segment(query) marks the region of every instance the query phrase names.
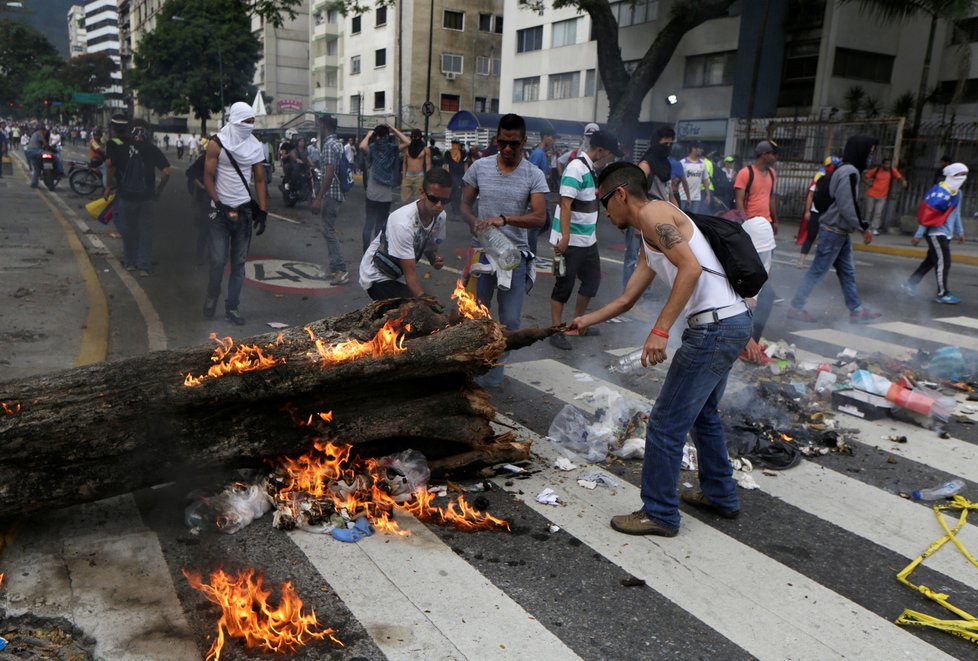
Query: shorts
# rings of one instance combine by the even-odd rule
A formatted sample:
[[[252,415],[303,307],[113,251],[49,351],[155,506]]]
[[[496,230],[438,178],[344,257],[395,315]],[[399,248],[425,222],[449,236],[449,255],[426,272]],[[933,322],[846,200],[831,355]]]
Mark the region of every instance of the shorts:
[[[575,281],[578,278],[581,282],[577,295],[588,298],[592,298],[597,294],[601,278],[601,269],[600,258],[597,243],[587,247],[569,246],[563,254],[565,265],[565,276],[556,278],[551,300],[566,304],[572,294]]]

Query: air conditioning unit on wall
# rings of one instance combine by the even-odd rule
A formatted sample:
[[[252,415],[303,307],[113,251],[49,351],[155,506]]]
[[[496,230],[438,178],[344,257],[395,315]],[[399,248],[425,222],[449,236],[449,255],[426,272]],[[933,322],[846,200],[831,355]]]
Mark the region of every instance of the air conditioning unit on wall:
[[[447,80],[454,80],[457,78],[458,74],[455,72],[445,72],[444,74]]]

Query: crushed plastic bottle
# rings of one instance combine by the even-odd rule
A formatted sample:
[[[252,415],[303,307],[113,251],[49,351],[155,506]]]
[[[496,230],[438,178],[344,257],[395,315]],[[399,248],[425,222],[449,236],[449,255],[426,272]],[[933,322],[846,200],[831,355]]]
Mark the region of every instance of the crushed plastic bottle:
[[[961,491],[965,485],[964,480],[956,479],[936,487],[928,489],[916,490],[911,493],[912,500],[933,501],[952,497]]]
[[[482,247],[496,262],[504,270],[510,271],[518,267],[522,259],[521,252],[503,232],[494,226],[490,226],[478,232],[477,237]]]
[[[623,356],[616,362],[609,366],[609,371],[613,373],[622,374],[634,374],[639,372],[644,369],[641,360],[643,349],[638,349]]]

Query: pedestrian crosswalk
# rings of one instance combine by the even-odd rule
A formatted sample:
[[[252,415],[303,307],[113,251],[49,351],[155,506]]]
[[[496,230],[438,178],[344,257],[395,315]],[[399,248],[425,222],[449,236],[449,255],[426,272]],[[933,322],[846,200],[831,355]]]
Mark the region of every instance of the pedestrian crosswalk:
[[[974,652],[972,644],[944,633],[892,624],[904,607],[948,615],[894,580],[895,574],[942,533],[930,507],[901,498],[896,492],[958,476],[968,481],[966,496],[978,499],[978,451],[970,438],[940,438],[932,431],[893,420],[874,422],[844,417],[841,424],[859,431],[853,456],[807,460],[785,472],[753,474],[759,489],[742,493],[742,516],[733,522],[684,509],[681,533],[672,539],[627,537],[610,530],[609,518],[640,507],[638,462],[612,462],[562,473],[553,466],[561,451],[544,439],[547,421],[568,402],[591,414],[597,405],[580,395],[603,386],[650,405],[669,364],[624,380],[603,368],[634,347],[609,347],[587,357],[546,354],[507,364],[508,390],[498,398],[500,432],[514,429],[533,442],[532,470],[525,475],[492,477],[493,490],[484,493],[493,511],[513,521],[513,533],[461,534],[402,517],[410,537],[375,535],[352,545],[302,532],[280,533],[261,521],[232,536],[194,538],[181,526],[182,503],[167,500],[173,486],[59,511],[9,532],[0,567],[8,575],[0,594],[0,606],[9,618],[25,613],[64,618],[93,639],[98,659],[200,659],[209,647],[216,614],[181,578],[180,567],[253,566],[294,582],[297,591],[348,647],[316,643],[291,658],[324,659],[331,651],[342,658],[397,659],[636,659],[640,658],[889,659],[963,658]],[[940,319],[926,327],[908,322],[888,322],[845,329],[807,328],[790,334],[801,360],[824,361],[846,348],[905,357],[918,347],[935,348],[951,339],[967,352],[978,350],[978,319],[961,316]],[[978,569],[948,545],[924,564],[926,582],[972,612],[978,609]],[[582,471],[598,468],[618,485],[587,490],[575,482]],[[978,552],[978,528],[968,524],[957,539],[973,552]],[[538,502],[534,496],[547,487],[559,494],[558,506]],[[221,659],[252,659],[231,642]],[[626,576],[645,580],[644,587],[622,587]],[[685,472],[681,481],[695,483],[695,475]]]

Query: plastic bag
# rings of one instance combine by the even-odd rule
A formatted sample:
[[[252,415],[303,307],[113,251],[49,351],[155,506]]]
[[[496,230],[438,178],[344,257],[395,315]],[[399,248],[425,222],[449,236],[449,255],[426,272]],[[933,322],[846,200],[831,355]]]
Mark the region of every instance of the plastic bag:
[[[851,374],[850,379],[852,386],[859,390],[885,397],[893,384],[891,381],[881,376],[873,374],[866,370],[856,370]]]
[[[415,492],[426,488],[430,473],[426,458],[421,452],[412,449],[408,449],[398,453],[377,459],[377,467],[387,468],[387,485],[391,496],[398,502],[410,500]]]
[[[211,497],[201,497],[185,509],[185,521],[191,530],[208,529],[215,529],[226,534],[234,534],[272,509],[272,499],[262,486],[255,484],[234,483],[215,496]]]
[[[548,431],[548,438],[557,445],[577,454],[586,455],[588,451],[589,422],[581,411],[571,404],[566,404],[553,420]]]
[[[933,378],[954,381],[962,379],[966,371],[966,367],[965,360],[960,348],[952,346],[945,346],[935,351],[931,357],[927,367],[928,374]]]

